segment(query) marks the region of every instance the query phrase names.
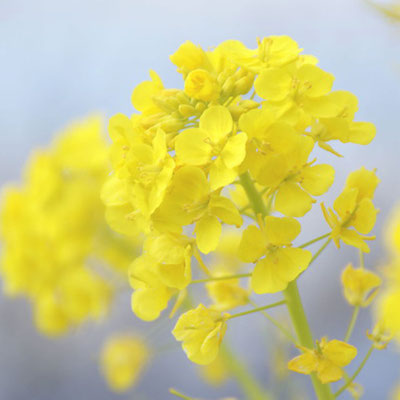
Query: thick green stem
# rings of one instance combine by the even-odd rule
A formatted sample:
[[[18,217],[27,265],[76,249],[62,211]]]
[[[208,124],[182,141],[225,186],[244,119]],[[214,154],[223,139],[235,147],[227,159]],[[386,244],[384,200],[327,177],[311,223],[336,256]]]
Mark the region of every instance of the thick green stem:
[[[249,371],[248,367],[241,362],[239,358],[234,355],[225,344],[221,344],[221,354],[225,361],[231,374],[232,374],[237,381],[241,388],[246,399],[247,400],[267,400],[271,399],[271,397],[252,375]]]
[[[292,281],[288,286],[288,287],[284,292],[285,299],[292,321],[295,330],[298,338],[299,344],[307,348],[312,349],[314,348],[314,343],[312,334],[304,309],[298,289],[296,281]],[[329,385],[323,385],[313,373],[311,377],[312,382],[316,395],[319,400],[327,400],[334,399]]]
[[[297,286],[296,281],[290,283],[284,293],[287,305],[298,339],[300,345],[311,349],[314,347],[314,343],[311,331],[305,313]],[[257,191],[251,178],[248,173],[240,175],[240,180],[255,213],[260,214],[264,217],[268,215],[268,211],[259,192]],[[322,384],[315,375],[311,375],[311,379],[313,384],[314,390],[318,400],[330,400],[334,399],[330,386]],[[314,261],[329,243],[331,239],[328,239],[319,251],[314,255],[313,260]]]
[[[260,214],[263,216],[267,216],[267,209],[263,201],[262,197],[255,187],[251,178],[247,172],[240,176],[240,181],[248,197],[250,203],[253,209],[256,214]]]

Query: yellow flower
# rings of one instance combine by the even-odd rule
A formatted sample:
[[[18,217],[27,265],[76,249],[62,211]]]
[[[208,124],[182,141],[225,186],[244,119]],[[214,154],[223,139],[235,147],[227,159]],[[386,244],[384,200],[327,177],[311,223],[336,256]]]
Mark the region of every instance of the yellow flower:
[[[190,72],[185,79],[185,83],[184,90],[187,95],[195,99],[204,101],[209,102],[217,99],[220,92],[220,88],[216,79],[211,73],[206,70],[202,69],[197,69]]]
[[[291,247],[291,243],[299,234],[301,230],[300,223],[295,219],[288,217],[280,217],[267,216],[261,229],[253,225],[250,226],[245,229],[239,248],[239,256],[242,261],[247,262],[256,262],[251,281],[252,288],[257,294],[278,292],[285,289],[291,281],[295,280],[308,266],[313,255],[307,250]],[[266,258],[259,259],[264,256]]]
[[[100,362],[102,371],[109,386],[114,392],[124,392],[136,385],[138,380],[149,361],[149,350],[147,344],[139,337],[128,335],[119,335],[111,338],[106,342],[102,350]]]
[[[346,299],[351,305],[356,306],[367,307],[372,301],[374,299],[381,284],[381,280],[379,276],[374,273],[363,268],[356,269],[350,264],[348,264],[342,273],[341,279],[344,290],[344,294]]]
[[[237,168],[244,159],[246,152],[246,146],[247,136],[244,132],[230,136],[233,127],[233,123],[231,115],[225,107],[220,106],[216,106],[207,109],[200,118],[199,124],[199,128],[194,128],[188,129],[179,134],[175,141],[175,148],[177,159],[184,165],[202,166],[211,163],[210,172],[210,185],[212,190],[228,185],[237,177],[238,173]]]
[[[369,233],[375,225],[377,212],[372,202],[372,198],[377,185],[379,181],[374,172],[363,168],[353,172],[348,176],[344,190],[335,201],[332,209],[327,210],[323,204],[321,204],[324,216],[327,222],[332,229],[331,236],[337,246],[340,247],[340,240],[347,244],[358,248],[364,252],[369,253],[369,248],[364,240],[373,240],[374,237],[362,236]],[[356,228],[353,230],[349,228]]]
[[[215,360],[218,355],[220,345],[226,330],[226,319],[229,314],[223,314],[217,311],[206,308],[204,305],[200,304],[197,308],[189,311],[180,316],[173,331],[172,332],[177,341],[181,341],[183,349],[190,360],[195,363],[203,365],[209,364]]]
[[[218,192],[210,193],[210,187],[203,170],[197,167],[187,166],[177,170],[171,182],[170,190],[164,201],[153,217],[156,228],[160,231],[181,232],[183,226],[189,225],[195,223],[196,242],[200,251],[206,254],[214,250],[218,244],[222,230],[221,221],[227,224],[241,226],[243,221],[236,207],[228,198],[221,196]]]
[[[288,368],[293,371],[303,374],[310,374],[316,372],[319,380],[324,384],[334,382],[340,380],[344,374],[343,367],[347,366],[357,355],[357,349],[353,346],[338,340],[333,340],[329,341],[325,338],[322,338],[320,342],[317,342],[317,347],[313,350],[301,347],[303,354],[292,359],[288,364]]]
[[[226,311],[244,305],[248,303],[249,293],[247,289],[240,287],[240,279],[229,279],[229,280],[209,282],[205,285],[207,292],[213,303],[212,308],[221,311]],[[213,277],[226,276],[230,274],[229,270],[225,270],[223,266],[215,270],[213,268]]]
[[[174,54],[170,56],[171,62],[178,67],[178,71],[186,74],[191,71],[197,69],[204,67],[206,63],[207,58],[205,52],[201,48],[190,41],[186,41],[186,42],[182,44]]]

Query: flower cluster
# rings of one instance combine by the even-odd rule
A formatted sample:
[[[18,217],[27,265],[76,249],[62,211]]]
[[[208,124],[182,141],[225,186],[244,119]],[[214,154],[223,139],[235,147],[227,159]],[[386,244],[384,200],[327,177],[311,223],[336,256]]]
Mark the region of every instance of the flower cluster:
[[[359,102],[351,92],[332,90],[334,76],[318,67],[316,57],[303,54],[297,43],[287,36],[271,36],[258,41],[256,49],[249,49],[239,41],[229,40],[210,50],[205,50],[189,41],[182,44],[170,58],[183,78],[183,89],[167,89],[154,71],[150,72],[150,80],[140,83],[132,92],[132,103],[137,112],[130,117],[118,114],[111,118],[109,125],[113,171],[102,191],[108,221],[113,229],[128,236],[144,233],[142,254],[129,267],[129,279],[133,289],[132,310],[140,318],[147,321],[156,320],[175,296],[172,316],[180,308],[194,303],[188,286],[203,282],[212,303],[208,307],[201,303],[180,316],[173,331],[191,361],[204,365],[215,361],[229,321],[237,317],[286,303],[293,316],[296,312],[298,295],[295,281],[318,255],[304,248],[324,238],[339,245],[341,241],[365,252],[370,251],[364,240],[374,239],[366,236],[374,227],[377,211],[371,201],[378,181],[375,172],[363,168],[350,174],[343,191],[330,210],[322,204],[324,216],[331,229],[329,233],[302,246],[292,245],[301,232],[299,219],[308,213],[321,195],[325,194],[334,182],[335,170],[330,164],[317,162],[316,156],[342,157],[334,148],[334,141],[366,145],[375,137],[375,127],[372,123],[354,121]],[[314,350],[312,338],[300,334],[303,355],[289,363],[290,369],[305,373],[317,372],[322,385],[314,382],[321,394],[331,391],[322,384],[343,378],[343,369],[354,357],[357,349],[343,342],[322,340]],[[376,275],[348,267],[343,276],[346,297],[352,305],[367,306],[380,282]],[[226,313],[237,307],[253,305],[252,292],[259,294],[283,292],[286,300],[236,314]],[[212,267],[207,267],[204,257],[217,261],[221,243],[234,234],[235,251],[229,252],[230,262],[211,261]],[[250,289],[241,286],[241,278],[251,278]],[[205,278],[197,279],[199,273],[205,274]],[[307,357],[307,368],[301,365]]]
[[[33,304],[35,321],[39,330],[50,335],[60,334],[90,318],[99,318],[104,314],[111,299],[113,289],[109,276],[112,270],[118,276],[125,272],[130,258],[134,252],[134,247],[109,229],[104,218],[104,209],[99,194],[109,169],[108,147],[104,138],[99,117],[93,117],[71,125],[58,135],[50,147],[35,152],[28,165],[21,185],[7,187],[4,192],[1,213],[1,235],[3,246],[1,269],[6,293],[13,295],[23,295],[29,298]],[[101,264],[108,267],[104,274],[96,270]]]

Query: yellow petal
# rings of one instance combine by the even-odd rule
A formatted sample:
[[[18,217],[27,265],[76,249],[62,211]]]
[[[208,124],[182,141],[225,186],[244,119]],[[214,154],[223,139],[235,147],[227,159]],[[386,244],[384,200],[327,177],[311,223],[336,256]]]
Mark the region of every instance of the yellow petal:
[[[367,145],[373,140],[376,135],[376,128],[374,124],[367,122],[353,122],[350,127],[348,139],[349,142],[363,145]]]
[[[254,269],[251,281],[251,285],[254,292],[258,294],[271,293],[275,293],[286,289],[289,283],[298,277],[300,273],[306,269],[312,257],[312,254],[306,250],[295,248],[281,248],[279,249],[267,254],[266,258],[259,261],[256,265]]]
[[[293,218],[289,217],[282,217],[266,216],[265,219],[265,232],[268,242],[274,245],[279,246],[288,245],[300,234],[301,230],[301,226],[299,222]]]
[[[311,210],[314,200],[311,196],[301,189],[299,185],[295,183],[283,183],[279,188],[276,195],[275,202],[274,206],[276,210],[287,216],[296,217],[300,217],[304,216],[307,212]]]
[[[333,167],[327,164],[320,164],[318,165],[311,166],[304,168],[302,175],[302,179],[301,186],[308,192],[314,196],[319,196],[327,192],[333,183],[335,175],[335,171]]]
[[[336,340],[331,340],[322,349],[324,357],[328,359],[333,363],[340,367],[346,366],[356,357],[357,353],[357,349],[353,346],[349,344],[342,341]]]
[[[163,310],[167,308],[169,299],[173,295],[169,288],[163,287],[159,287],[157,288],[141,289],[137,289],[133,292],[132,297],[132,304],[131,302],[132,309],[136,316],[145,321],[152,321],[158,318]]]
[[[246,147],[247,137],[246,133],[242,132],[229,138],[222,151],[220,155],[221,159],[228,168],[232,168],[236,167],[241,164],[245,157],[246,153]]]
[[[291,89],[292,81],[292,76],[284,70],[280,69],[268,69],[261,72],[254,82],[254,87],[257,95],[266,100],[277,101],[281,101],[285,99],[289,94]]]
[[[357,231],[363,234],[368,234],[373,228],[375,224],[378,210],[376,210],[373,204],[371,199],[365,197],[360,203],[352,220],[351,224],[355,227]]]
[[[339,215],[343,220],[347,220],[355,210],[358,194],[358,190],[354,188],[349,188],[343,190],[341,194],[337,197],[333,205],[334,209]]]
[[[239,250],[238,254],[240,259],[244,262],[254,262],[264,254],[266,249],[266,243],[265,238],[261,231],[255,225],[251,225],[245,229],[239,246]]]
[[[241,130],[247,134],[249,138],[263,138],[266,134],[270,125],[274,122],[275,118],[273,113],[269,109],[264,108],[258,109],[251,110],[242,115],[239,120],[239,126]]]
[[[317,375],[320,381],[324,384],[335,382],[339,380],[343,377],[344,373],[342,369],[328,360],[321,360],[318,365],[317,370]]]
[[[221,219],[224,223],[232,225],[236,225],[236,227],[241,227],[243,220],[238,210],[233,202],[227,198],[219,195],[217,196],[212,196],[209,205],[209,209],[210,213],[216,216]]]
[[[222,230],[221,225],[217,218],[214,216],[205,216],[197,222],[195,228],[196,238],[196,242],[199,250],[205,254],[215,250],[218,245]]]
[[[320,68],[314,65],[308,64],[303,64],[299,69],[297,73],[297,77],[300,81],[300,84],[305,87],[305,92],[307,96],[316,97],[322,96],[326,94],[331,90],[333,83],[334,79],[333,75],[324,71]]]
[[[215,143],[218,143],[229,134],[232,130],[233,125],[233,121],[231,115],[229,111],[226,107],[220,106],[214,106],[205,110],[201,117],[200,116],[199,125],[200,129],[206,131],[211,140]]]
[[[288,367],[289,369],[295,372],[303,374],[307,374],[307,375],[312,373],[317,370],[318,361],[317,357],[313,354],[314,353],[310,351],[296,357],[290,361],[289,360]]]
[[[211,145],[207,142],[208,134],[206,131],[195,128],[191,128],[180,133],[175,140],[175,149],[177,157],[182,164],[188,165],[199,166],[208,163],[211,159],[211,155],[212,149]]]
[[[237,168],[229,168],[222,162],[221,158],[217,158],[217,159],[211,166],[209,174],[210,186],[211,190],[214,191],[220,188],[227,186],[233,182],[237,178],[238,174]]]
[[[372,199],[377,186],[380,181],[376,175],[375,170],[367,170],[364,166],[358,170],[352,172],[348,177],[346,181],[346,188],[354,188],[358,189],[358,195],[357,202],[366,197]]]

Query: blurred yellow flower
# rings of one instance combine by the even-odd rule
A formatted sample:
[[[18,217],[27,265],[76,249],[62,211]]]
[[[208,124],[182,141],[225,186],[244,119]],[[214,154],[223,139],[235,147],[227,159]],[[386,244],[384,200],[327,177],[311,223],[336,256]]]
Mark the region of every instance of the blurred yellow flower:
[[[149,361],[150,355],[149,349],[144,340],[138,337],[129,335],[119,335],[111,338],[106,342],[102,350],[100,362],[101,364],[101,369],[108,384],[111,389],[116,392],[124,392],[136,385],[144,370]]]

